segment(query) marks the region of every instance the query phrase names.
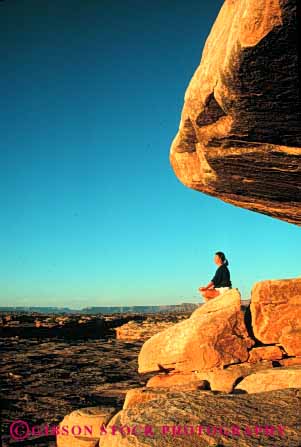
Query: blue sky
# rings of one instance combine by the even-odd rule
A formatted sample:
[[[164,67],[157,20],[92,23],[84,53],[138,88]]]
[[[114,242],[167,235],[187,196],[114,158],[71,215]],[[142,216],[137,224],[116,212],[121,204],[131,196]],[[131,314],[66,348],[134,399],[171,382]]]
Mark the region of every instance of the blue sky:
[[[33,305],[81,307],[96,305],[174,304],[184,302],[203,302],[196,289],[210,281],[216,269],[213,259],[215,251],[224,251],[228,258],[233,285],[247,298],[254,283],[259,280],[295,277],[299,275],[300,229],[296,226],[242,209],[189,189],[178,181],[169,162],[170,146],[178,128],[186,88],[200,60],[203,47],[223,0],[172,2],[161,0],[147,4],[133,0],[114,1],[39,0],[0,2],[0,34],[2,45],[2,68],[0,76],[1,112],[0,189],[2,208],[0,227],[0,305]]]

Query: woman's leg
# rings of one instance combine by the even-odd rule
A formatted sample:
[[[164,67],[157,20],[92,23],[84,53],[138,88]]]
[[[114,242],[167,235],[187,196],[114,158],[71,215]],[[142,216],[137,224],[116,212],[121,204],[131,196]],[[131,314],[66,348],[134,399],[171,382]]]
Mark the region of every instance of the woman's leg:
[[[206,302],[210,300],[211,299],[215,298],[220,295],[220,292],[218,290],[214,289],[208,289],[210,290],[203,291],[201,292]]]

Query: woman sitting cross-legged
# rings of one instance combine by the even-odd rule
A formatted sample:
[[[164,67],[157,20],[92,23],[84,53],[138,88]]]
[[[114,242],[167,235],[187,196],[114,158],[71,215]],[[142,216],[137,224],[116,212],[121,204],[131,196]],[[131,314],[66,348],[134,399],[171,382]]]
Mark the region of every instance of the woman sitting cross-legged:
[[[227,290],[231,289],[232,287],[229,270],[227,266],[229,264],[223,252],[216,252],[214,257],[214,261],[218,266],[218,267],[214,276],[208,285],[204,287],[201,287],[198,289],[206,301],[207,301],[221,295]]]

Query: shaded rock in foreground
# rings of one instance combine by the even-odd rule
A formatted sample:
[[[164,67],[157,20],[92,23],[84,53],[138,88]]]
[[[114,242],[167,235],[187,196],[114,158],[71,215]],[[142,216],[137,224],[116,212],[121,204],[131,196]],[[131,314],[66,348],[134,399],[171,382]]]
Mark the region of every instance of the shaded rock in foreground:
[[[228,203],[262,213],[296,224],[301,225],[300,207],[301,203],[301,124],[300,85],[298,71],[296,0],[238,0],[226,0],[223,5],[207,39],[200,64],[196,70],[187,88],[178,132],[171,145],[170,162],[177,177],[186,186],[221,199]]]
[[[138,361],[140,373],[158,371],[162,369],[174,369],[180,371],[209,370],[215,367],[222,367],[229,364],[243,362],[248,359],[248,350],[254,343],[248,335],[244,323],[244,317],[241,307],[240,294],[237,289],[231,289],[221,296],[209,301],[193,312],[189,319],[183,321],[155,335],[145,342],[139,354]]]
[[[299,390],[289,389],[289,390],[273,391],[265,393],[233,395],[215,394],[207,391],[167,392],[162,389],[162,394],[155,399],[140,403],[118,413],[108,424],[108,433],[100,438],[99,447],[207,447],[211,445],[217,445],[233,447],[255,447],[262,446],[266,447],[281,446],[299,447],[301,442],[299,422],[301,399]],[[122,435],[122,433],[110,434],[111,425],[120,426],[138,427],[137,434]],[[144,435],[144,427],[153,427],[153,436]],[[203,426],[202,434],[192,433],[191,425],[196,431],[198,426]],[[231,430],[233,426],[238,427],[240,431],[231,437]],[[223,429],[222,433],[214,432],[214,427]],[[189,434],[183,433],[186,425]],[[256,434],[256,424],[261,432]],[[162,426],[168,426],[164,434]],[[209,435],[205,427],[209,427]]]

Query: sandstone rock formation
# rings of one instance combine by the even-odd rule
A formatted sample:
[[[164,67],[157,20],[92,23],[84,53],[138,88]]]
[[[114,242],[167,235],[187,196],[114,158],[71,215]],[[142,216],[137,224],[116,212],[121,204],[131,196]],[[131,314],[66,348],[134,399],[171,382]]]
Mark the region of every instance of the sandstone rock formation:
[[[255,364],[245,362],[238,364],[229,365],[226,369],[216,368],[206,371],[196,371],[189,373],[178,372],[166,374],[159,374],[149,379],[146,386],[153,390],[156,388],[172,388],[176,387],[188,390],[193,389],[210,389],[213,391],[217,391],[227,393],[231,393],[239,381],[245,377],[255,372],[273,367],[272,362],[266,361],[259,361]]]
[[[239,394],[235,395],[215,394],[209,391],[177,391],[173,390],[157,390],[157,396],[147,401],[141,402],[117,413],[109,423],[107,427],[107,434],[100,437],[99,447],[197,447],[219,446],[236,447],[281,446],[300,447],[300,411],[301,399],[300,390],[290,389],[252,394]],[[112,435],[113,426],[116,430]]]
[[[255,336],[255,340],[246,341],[246,329],[240,315],[240,332],[234,323],[233,316],[240,312],[240,294],[235,288],[221,296],[204,304],[201,308],[193,312],[189,319],[170,328],[154,336],[143,345],[138,358],[139,372],[160,371],[147,382],[147,387],[157,388],[179,386],[185,386],[194,389],[206,388],[203,383],[209,384],[211,390],[230,393],[236,389],[236,385],[245,377],[253,374],[263,369],[267,370],[276,367],[288,367],[300,364],[301,358],[299,354],[301,322],[301,278],[286,280],[262,281],[255,284],[252,290],[250,306],[251,318],[249,332]],[[227,357],[237,342],[241,349],[244,346],[246,356],[240,355],[241,360]],[[286,373],[278,385],[280,387],[290,387],[290,375]],[[234,351],[239,352],[237,346]]]
[[[241,307],[240,294],[237,289],[232,289],[216,299],[209,301],[193,312],[189,318],[155,335],[145,342],[140,352],[138,359],[139,367],[138,371],[142,373],[162,370],[174,369],[180,371],[208,370],[217,367],[246,361],[248,357],[248,349],[255,343],[249,337],[245,327],[243,314]]]
[[[296,0],[225,0],[204,47],[201,61],[187,88],[178,132],[171,145],[170,162],[176,175],[184,185],[213,196],[235,205],[272,216],[301,226],[301,116],[296,27]]]
[[[96,447],[99,443],[99,437],[101,434],[101,427],[108,423],[112,416],[116,412],[116,408],[94,407],[89,407],[74,411],[65,417],[59,425],[57,440],[57,447]]]
[[[276,390],[283,388],[301,388],[301,366],[294,366],[290,367],[271,368],[267,370],[259,371],[255,373],[251,374],[246,377],[237,385],[236,390],[243,390],[249,393],[257,393],[265,391]]]
[[[263,343],[267,344],[278,343],[282,346],[288,355],[293,356],[301,356],[301,277],[296,279],[276,280],[261,281],[255,284],[252,289],[250,306],[252,318],[252,326],[255,337]]]
[[[139,372],[160,372],[148,380],[146,386],[130,389],[127,393],[122,409],[104,424],[105,428],[99,439],[99,447],[151,447],[165,447],[169,446],[188,447],[214,445],[244,446],[249,447],[283,445],[300,446],[299,420],[301,399],[301,356],[296,355],[300,330],[298,321],[301,295],[299,278],[289,280],[263,281],[254,285],[250,303],[251,317],[246,326],[238,289],[233,289],[206,303],[193,312],[190,317],[154,335],[143,344],[138,358]],[[83,447],[97,447],[96,440],[77,436],[75,441]],[[217,432],[197,432],[199,424],[217,428]],[[228,424],[236,427],[230,436],[221,427]],[[237,439],[237,430],[244,438]],[[256,339],[252,339],[253,333],[257,334]],[[257,425],[259,432],[254,434]]]

